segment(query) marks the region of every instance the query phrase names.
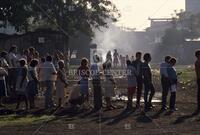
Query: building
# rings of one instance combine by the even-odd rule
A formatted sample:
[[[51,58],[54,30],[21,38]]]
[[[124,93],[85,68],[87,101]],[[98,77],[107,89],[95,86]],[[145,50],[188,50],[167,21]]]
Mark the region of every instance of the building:
[[[186,12],[188,12],[192,14],[195,14],[200,13],[200,0],[186,0],[185,2],[185,6]]]

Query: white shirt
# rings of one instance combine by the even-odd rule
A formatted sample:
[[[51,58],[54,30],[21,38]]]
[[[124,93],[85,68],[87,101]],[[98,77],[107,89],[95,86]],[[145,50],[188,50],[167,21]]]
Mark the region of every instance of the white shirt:
[[[0,60],[2,63],[2,67],[5,68],[9,67],[9,65],[5,58],[0,58]]]
[[[9,62],[11,69],[13,67],[17,67],[17,57],[14,53],[10,52],[12,53],[9,53]],[[13,62],[12,63],[12,61],[13,61]]]
[[[43,68],[44,72],[44,81],[56,81],[56,77],[57,78],[55,74],[56,72],[57,74],[57,72],[53,63],[51,62],[45,62],[44,65],[44,70]]]
[[[0,80],[5,80],[5,76],[9,75],[8,74],[4,68],[0,67]]]

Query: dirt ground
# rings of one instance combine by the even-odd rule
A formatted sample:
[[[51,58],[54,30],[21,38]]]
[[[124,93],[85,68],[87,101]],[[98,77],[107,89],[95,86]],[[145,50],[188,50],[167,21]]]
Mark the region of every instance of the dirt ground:
[[[72,113],[64,109],[59,110],[53,114],[49,113],[43,113],[43,110],[40,109],[28,112],[18,112],[10,113],[10,115],[0,114],[0,135],[112,135],[110,134],[117,135],[169,135],[200,135],[200,115],[194,113],[196,108],[196,93],[197,93],[195,81],[188,76],[186,71],[184,71],[184,78],[185,79],[181,78],[177,95],[177,106],[179,110],[173,113],[169,113],[168,111],[163,112],[159,111],[160,109],[160,103],[155,103],[155,108],[145,114],[140,110],[125,111],[125,102],[117,102],[113,103],[121,108],[109,111],[105,111],[103,108],[102,111],[95,113],[91,113],[90,109],[86,110],[81,110],[76,113]]]

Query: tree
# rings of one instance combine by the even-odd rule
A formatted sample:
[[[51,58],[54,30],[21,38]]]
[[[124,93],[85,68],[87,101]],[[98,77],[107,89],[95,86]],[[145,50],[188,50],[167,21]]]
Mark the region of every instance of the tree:
[[[10,25],[14,26],[17,31],[27,30],[28,28],[29,23],[29,19],[31,16],[31,9],[30,11],[31,4],[31,0],[21,0],[16,2],[15,0],[1,0],[0,3],[0,21],[2,22],[0,26],[1,27],[6,27],[9,22],[10,24]]]
[[[42,24],[48,25],[54,27],[58,30],[62,31],[66,34],[73,35],[76,31],[80,31],[90,36],[93,36],[93,29],[99,29],[102,27],[108,27],[108,22],[115,22],[120,15],[115,5],[109,0],[32,0],[34,1],[28,0],[21,0],[21,2],[16,5],[17,2],[14,2],[14,0],[4,0],[3,4],[0,8],[3,7],[3,10],[0,10],[0,15],[4,23],[5,22],[10,22],[14,26],[20,30],[24,30],[28,25],[28,31],[33,26],[39,26]],[[16,20],[18,24],[14,24]],[[11,8],[13,10],[7,10]],[[14,13],[17,16],[13,16]],[[9,12],[5,14],[4,12]]]

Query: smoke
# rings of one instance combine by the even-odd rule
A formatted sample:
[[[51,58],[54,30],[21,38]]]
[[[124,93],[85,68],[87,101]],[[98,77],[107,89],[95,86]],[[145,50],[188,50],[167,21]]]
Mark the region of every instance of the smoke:
[[[131,57],[133,54],[134,56],[136,52],[139,51],[145,52],[149,50],[147,46],[147,43],[145,33],[144,31],[138,32],[132,30],[126,30],[120,27],[114,25],[110,25],[110,27],[106,29],[106,28],[101,31],[97,31],[95,32],[95,36],[92,42],[98,45],[98,49],[102,51],[104,59],[106,54],[109,50],[113,52],[115,48],[116,49],[117,49],[119,53],[125,56],[125,55],[129,55]]]

